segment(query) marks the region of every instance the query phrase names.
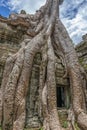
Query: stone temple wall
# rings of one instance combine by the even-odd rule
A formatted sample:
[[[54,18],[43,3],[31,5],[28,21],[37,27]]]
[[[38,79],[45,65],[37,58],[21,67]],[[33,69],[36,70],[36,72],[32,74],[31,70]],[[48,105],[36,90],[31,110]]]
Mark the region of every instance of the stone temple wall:
[[[7,19],[0,16],[0,84],[1,86],[1,82],[4,68],[5,62],[7,58],[9,55],[9,53],[16,53],[19,49],[21,45],[21,43],[25,38],[29,38],[30,40],[30,36],[28,36],[26,32],[27,28],[27,24],[28,23],[24,24],[25,23],[24,19],[23,19],[19,17],[20,16],[24,17],[21,14],[19,15],[17,20],[13,20],[12,18],[17,17],[17,16],[14,16],[18,14],[16,14],[13,14]],[[79,60],[81,64],[87,72],[87,35],[84,35],[83,37],[83,41],[79,44],[76,47],[77,55],[78,53]],[[68,85],[68,83],[67,79],[63,79],[64,72],[64,68],[62,64],[60,59],[56,58],[56,80],[58,83],[56,84],[67,85]]]
[[[5,39],[7,34],[3,34],[5,35],[3,36],[0,34],[0,86],[1,84],[2,78],[5,62],[6,60],[9,55],[9,53],[13,53],[13,54],[17,52],[19,49],[21,45],[20,46],[21,41],[22,40],[18,39],[17,38],[15,35],[16,39],[15,37],[16,40],[16,44],[15,41],[15,40],[13,40],[14,42],[10,41],[12,40],[7,39]],[[77,53],[79,58],[79,61],[84,68],[87,73],[87,41],[83,41],[83,42],[77,45],[76,48]],[[67,79],[63,79],[64,72],[64,68],[62,64],[60,59],[56,58],[56,78],[57,84],[66,85],[68,85],[68,83]],[[2,32],[1,29],[2,30],[0,27],[0,33]],[[8,35],[10,38],[9,34],[9,30],[8,33]],[[10,37],[12,38],[12,36]],[[19,33],[18,34],[19,36]],[[13,38],[14,39],[14,36]]]
[[[84,68],[87,73],[87,34],[82,37],[83,39],[83,41],[79,44],[76,46],[76,50],[79,58],[79,61]]]
[[[6,60],[9,55],[9,53],[13,53],[12,54],[16,53],[19,49],[21,45],[19,44],[25,39],[23,38],[28,38],[29,36],[25,33],[26,29],[26,27],[23,23],[23,26],[22,23],[19,23],[18,20],[11,20],[12,14],[8,19],[6,18],[2,18],[4,17],[0,16],[0,87],[1,85],[2,78],[5,62]],[[21,21],[23,22],[23,18]]]
[[[26,32],[27,28],[26,26],[28,26],[26,22],[26,25],[24,19],[16,19],[15,21],[10,19],[10,17],[8,20],[2,17],[0,17],[0,87],[1,85],[3,74],[4,68],[6,60],[9,55],[9,53],[13,53],[12,54],[16,53],[19,49],[21,45],[20,43],[26,38],[26,39],[29,38],[30,40],[30,36],[28,36]],[[27,127],[36,127],[40,126],[41,122],[39,122],[38,111],[38,99],[39,91],[38,93],[39,85],[40,68],[41,62],[41,54],[39,53],[38,52],[34,59],[32,69],[31,80],[29,84],[30,84],[29,90],[27,95],[26,104],[26,124]],[[65,107],[69,108],[70,99],[69,86],[69,82],[68,78],[66,79],[63,78],[65,72],[64,67],[62,63],[60,58],[56,58],[55,71],[56,79],[56,83],[57,87],[61,87],[61,85],[64,89],[65,93],[64,95],[66,96],[65,103]],[[77,53],[79,58],[80,63],[81,63],[87,73],[87,35],[86,35],[84,36],[83,37],[83,42],[77,45],[76,48]]]

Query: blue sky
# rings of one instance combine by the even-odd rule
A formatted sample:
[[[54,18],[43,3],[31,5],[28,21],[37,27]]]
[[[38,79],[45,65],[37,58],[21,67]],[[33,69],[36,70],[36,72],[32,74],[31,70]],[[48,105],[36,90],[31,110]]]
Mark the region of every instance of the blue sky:
[[[68,31],[70,36],[74,43],[79,43],[82,39],[81,40],[82,36],[83,35],[87,33],[87,0],[64,0],[63,4],[60,7],[60,17],[67,30]],[[27,13],[33,13],[36,11],[34,10],[40,9],[38,8],[46,2],[46,0],[0,0],[0,14],[3,16],[8,17],[11,12],[20,12],[21,8],[22,9],[26,10]]]

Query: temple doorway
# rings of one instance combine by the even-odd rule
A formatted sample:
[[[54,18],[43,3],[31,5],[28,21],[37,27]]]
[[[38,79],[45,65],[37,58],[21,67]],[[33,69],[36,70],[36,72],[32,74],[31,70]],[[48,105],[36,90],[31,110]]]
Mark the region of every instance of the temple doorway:
[[[66,86],[61,85],[57,85],[57,90],[56,88],[57,92],[57,107],[60,108],[69,108],[70,106],[70,95],[69,88]]]

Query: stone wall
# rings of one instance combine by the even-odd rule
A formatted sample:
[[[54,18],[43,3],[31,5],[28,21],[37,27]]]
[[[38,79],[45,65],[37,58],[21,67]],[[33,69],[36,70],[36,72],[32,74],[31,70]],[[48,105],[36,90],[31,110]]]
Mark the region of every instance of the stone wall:
[[[4,18],[0,16],[0,85],[1,83],[3,72],[4,67],[5,63],[6,60],[9,55],[9,53],[16,53],[20,47],[21,46],[20,43],[26,38],[30,38],[28,39],[32,38],[28,35],[27,34],[27,30],[26,26],[29,26],[27,22],[26,25],[24,20],[26,16],[27,17],[29,18],[30,17],[25,14],[11,14],[8,19]],[[56,78],[57,84],[66,85],[68,85],[67,79],[63,79],[64,72],[64,68],[62,64],[60,59],[56,58]]]
[[[22,23],[21,24],[19,23],[20,21],[18,23],[18,19],[14,21],[15,20],[11,20],[13,15],[13,13],[8,19],[1,16],[0,17],[0,87],[1,85],[2,78],[5,62],[6,60],[9,55],[9,53],[13,53],[12,54],[17,52],[19,49],[21,45],[20,44],[25,38],[29,38],[29,36],[25,33],[26,31],[26,27],[24,24],[22,27],[23,22],[21,19]]]
[[[79,58],[79,61],[84,68],[87,73],[87,34],[82,37],[83,39],[83,41],[76,46],[76,50]]]
[[[26,127],[30,127],[31,128],[32,126],[36,128],[39,127],[40,127],[41,122],[40,121],[38,115],[38,111],[39,105],[38,107],[39,102],[38,104],[39,100],[39,96],[38,98],[39,94],[39,82],[40,72],[41,58],[41,54],[39,53],[37,53],[34,59],[32,68],[31,79],[29,85],[29,87],[27,96],[26,111]]]
[[[28,38],[30,39],[31,37],[27,35],[27,33],[28,21],[26,24],[24,20],[25,19],[25,15],[21,15],[13,14],[7,19],[0,17],[0,86],[1,84],[2,79],[3,75],[3,72],[6,60],[9,55],[9,53],[16,53],[19,49],[21,45],[20,43],[26,38]],[[35,57],[35,58],[33,62],[32,72],[31,77],[30,85],[27,97],[26,108],[26,126],[29,127],[36,127],[40,126],[40,123],[38,115],[38,99],[39,91],[38,93],[39,83],[40,69],[41,59],[41,55],[39,52]],[[55,72],[56,78],[56,82],[57,86],[61,86],[65,87],[65,91],[67,97],[66,97],[66,107],[70,107],[67,104],[67,103],[69,104],[70,101],[69,100],[70,97],[68,96],[67,95],[69,95],[69,80],[63,78],[65,72],[64,67],[62,63],[60,58],[56,58],[56,62],[55,66],[56,68]],[[87,73],[87,35],[83,36],[83,42],[77,45],[76,47],[77,55],[78,53],[80,63],[81,63],[86,71]]]
[[[32,69],[31,80],[29,84],[29,88],[27,96],[26,109],[26,127],[40,127],[41,123],[39,119],[41,117],[37,116],[39,115],[38,110],[39,106],[38,105],[39,99],[38,95],[39,97],[39,82],[40,72],[41,58],[41,54],[39,53],[38,52],[34,59]],[[69,84],[68,79],[65,79],[63,78],[64,74],[64,68],[62,64],[60,59],[58,58],[56,58],[56,63],[55,67],[56,67],[55,73],[56,77],[56,81],[57,87],[59,86],[63,87],[61,86],[65,87],[65,91],[66,95],[67,95],[67,88],[69,88]],[[69,104],[68,98],[70,97],[67,96],[66,101],[66,105],[68,101]],[[69,107],[67,104],[66,107]]]
[[[0,16],[0,85],[1,83],[3,73],[3,69],[4,69],[5,62],[10,52],[11,53],[16,53],[20,47],[21,46],[20,44],[25,38],[29,38],[31,37],[27,35],[27,31],[26,26],[28,26],[28,22],[25,26],[25,22],[24,19],[26,15],[27,14],[22,15],[24,14],[11,14],[9,18],[7,19]],[[79,44],[76,46],[76,49],[79,59],[80,62],[86,71],[87,71],[87,35],[84,35],[83,37],[83,41]],[[64,72],[64,68],[62,64],[60,59],[56,58],[56,78],[57,84],[66,85],[68,85],[68,83],[67,79],[63,79]]]

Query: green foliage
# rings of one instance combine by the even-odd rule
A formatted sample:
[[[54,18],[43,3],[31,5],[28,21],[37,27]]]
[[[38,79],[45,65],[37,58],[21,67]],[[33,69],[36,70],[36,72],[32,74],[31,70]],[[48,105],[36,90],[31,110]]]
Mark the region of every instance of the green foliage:
[[[67,128],[68,126],[68,122],[66,121],[64,121],[62,125],[63,128]]]
[[[75,121],[75,125],[74,123],[76,130],[80,130],[77,123]]]
[[[42,126],[41,128],[24,128],[24,130],[43,130]]]
[[[27,130],[27,128],[24,128],[24,130]]]
[[[35,130],[32,128],[24,128],[24,130]]]
[[[83,66],[86,71],[87,69],[87,64],[86,64]]]
[[[41,130],[43,130],[43,128],[38,129]]]
[[[24,128],[24,130],[31,130],[33,129]]]
[[[80,58],[79,61],[82,65],[83,62],[83,58]]]

